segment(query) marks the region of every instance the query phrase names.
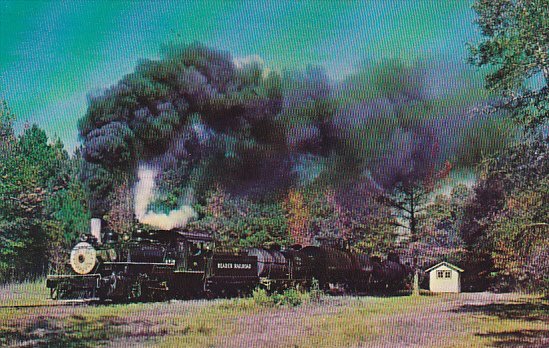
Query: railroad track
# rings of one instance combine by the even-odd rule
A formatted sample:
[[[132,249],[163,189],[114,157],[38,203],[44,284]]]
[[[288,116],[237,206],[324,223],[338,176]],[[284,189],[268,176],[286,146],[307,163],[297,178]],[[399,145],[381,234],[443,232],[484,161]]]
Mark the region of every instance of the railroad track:
[[[0,305],[0,309],[17,309],[30,308],[53,307],[57,307],[62,306],[60,307],[73,306],[84,306],[91,305],[99,303],[98,300],[92,299],[94,300],[58,300],[54,302],[50,303],[34,304],[24,304]]]

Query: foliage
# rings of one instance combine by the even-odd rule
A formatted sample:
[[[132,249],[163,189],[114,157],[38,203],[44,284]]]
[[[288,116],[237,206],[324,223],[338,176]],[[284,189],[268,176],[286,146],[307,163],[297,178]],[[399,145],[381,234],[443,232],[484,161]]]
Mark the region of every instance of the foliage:
[[[412,257],[417,254],[419,264],[423,266],[428,267],[440,261],[446,261],[457,264],[461,264],[463,262],[465,250],[463,241],[460,234],[461,226],[463,222],[463,210],[466,203],[472,193],[470,189],[464,185],[457,184],[452,190],[449,195],[443,194],[439,194],[432,199],[425,207],[423,218],[419,221],[417,241],[408,245],[408,251],[402,254]]]
[[[354,215],[352,222],[350,245],[353,250],[359,252],[363,252],[369,254],[385,254],[395,249],[397,234],[394,225],[394,221],[387,210],[380,208],[372,212],[368,213],[367,217],[358,220]]]
[[[474,195],[466,204],[464,208],[464,222],[461,228],[461,236],[470,251],[477,249],[478,245],[482,243],[486,230],[491,223],[492,216],[503,207],[504,193],[501,182],[494,178],[488,178],[478,182],[474,188]]]
[[[488,238],[492,243],[491,248],[494,265],[504,279],[508,279],[510,289],[517,288],[542,290],[549,294],[549,238],[549,222],[547,218],[549,214],[549,178],[539,184],[539,189],[516,192],[507,197],[504,208],[494,217],[493,222],[488,231]]]
[[[329,188],[321,191],[311,192],[308,198],[311,213],[310,234],[313,238],[317,237],[328,238],[337,238],[348,239],[350,236],[350,232],[352,221],[350,221],[350,211],[345,208],[337,199],[333,189]]]
[[[69,158],[60,141],[50,143],[45,132],[35,125],[26,128],[20,136],[16,137],[12,127],[14,117],[3,103],[1,121],[2,137],[0,141],[4,150],[0,167],[0,281],[11,279],[19,279],[43,273],[48,269],[48,259],[55,268],[63,262],[58,258],[80,232],[84,221],[88,219],[85,194],[78,180],[78,160]]]
[[[461,235],[468,248],[470,259],[476,260],[475,264],[484,265],[476,270],[484,274],[494,272],[496,283],[506,283],[505,288],[510,289],[521,286],[530,287],[540,290],[547,288],[546,278],[547,266],[545,262],[544,247],[546,239],[542,229],[530,227],[548,224],[549,208],[549,167],[546,162],[549,157],[549,138],[536,136],[497,155],[484,161],[482,176],[474,189],[474,195],[466,204],[464,210],[464,220],[461,230]]]
[[[305,202],[303,193],[296,190],[290,190],[284,203],[284,208],[286,211],[286,217],[288,224],[289,233],[295,243],[302,245],[306,245],[311,242],[309,232],[311,220],[309,209]]]
[[[419,225],[425,217],[426,206],[431,197],[431,194],[435,188],[439,187],[442,182],[448,175],[451,169],[451,164],[447,161],[440,170],[436,171],[434,165],[428,170],[426,175],[417,177],[412,176],[399,179],[391,190],[379,194],[378,200],[383,204],[392,210],[395,217],[394,224],[398,227],[405,229],[408,233],[408,242],[412,243],[417,242],[420,236]]]
[[[305,245],[313,244],[316,237],[347,239],[355,250],[370,252],[385,252],[391,249],[394,241],[394,229],[388,221],[389,215],[385,208],[378,205],[373,199],[364,203],[371,209],[351,210],[339,204],[335,198],[333,190],[291,190],[283,202],[255,202],[246,198],[232,196],[219,186],[210,191],[204,205],[195,205],[202,218],[191,223],[188,228],[195,228],[213,232],[221,246],[232,247],[266,246],[274,244],[283,245],[298,243]]]
[[[5,100],[0,100],[0,157],[2,160],[6,159],[10,152],[12,144],[15,139],[13,129],[13,122],[15,121],[16,117],[11,110]]]
[[[273,303],[269,295],[265,289],[261,288],[257,287],[259,288],[254,289],[252,293],[252,297],[253,299],[255,304],[261,306],[271,306]]]
[[[282,245],[290,244],[286,219],[281,204],[276,202],[271,203],[267,202],[261,203],[251,201],[245,198],[231,196],[218,186],[215,190],[211,191],[204,206],[197,206],[197,210],[202,216],[199,220],[191,223],[188,227],[212,232],[220,245],[226,247],[241,247],[266,246],[275,244]]]
[[[294,242],[304,245],[313,245],[318,238],[337,239],[346,240],[353,249],[369,253],[376,252],[385,252],[392,249],[395,236],[394,229],[390,222],[389,211],[381,206],[370,196],[363,197],[363,201],[355,207],[350,207],[342,204],[336,196],[335,190],[331,188],[311,188],[299,190],[295,188],[289,192],[284,203],[290,233],[293,238]]]
[[[441,194],[436,196],[426,207],[425,214],[426,215],[420,226],[420,231],[421,238],[426,240],[434,247],[446,248],[451,249],[461,247],[463,243],[459,234],[460,229],[463,218],[463,208],[467,200],[471,194],[471,190],[466,185],[457,185],[452,190],[449,196]]]
[[[486,86],[489,90],[501,93],[503,100],[496,108],[509,111],[514,119],[530,129],[549,121],[549,7],[546,0],[477,0],[473,6],[478,15],[477,22],[483,36],[480,42],[470,47],[470,62],[477,66],[487,66],[491,70],[486,76]]]
[[[299,291],[294,288],[289,288],[281,292],[277,292],[270,294],[263,288],[258,288],[253,291],[252,296],[254,303],[260,306],[271,307],[285,306],[296,307],[310,300],[309,293]]]
[[[47,176],[41,170],[40,164],[46,164],[46,162],[34,163],[28,159],[40,159],[35,154],[47,155],[49,148],[44,142],[45,134],[34,127],[26,130],[22,136],[15,140],[8,155],[0,165],[2,180],[0,184],[0,229],[2,233],[0,262],[3,264],[2,269],[11,268],[22,274],[26,274],[38,272],[45,259],[45,237],[40,232],[41,219],[47,192]],[[3,277],[8,275],[3,273]]]
[[[549,174],[549,136],[539,132],[528,137],[524,137],[521,142],[502,151],[496,156],[487,157],[481,165],[482,173],[486,181],[490,176],[498,179],[506,192],[511,192],[521,190],[527,190],[538,187],[539,183],[546,179]]]
[[[127,179],[117,187],[113,193],[109,213],[104,218],[112,231],[120,235],[133,230],[134,220],[134,214],[133,193]]]
[[[273,301],[274,305],[279,306],[288,306],[295,307],[301,305],[307,297],[307,294],[299,291],[294,288],[290,288],[285,290],[281,293],[276,293],[271,296]]]
[[[315,278],[313,278],[311,282],[310,288],[309,291],[310,301],[314,303],[318,303],[322,302],[323,291],[320,289],[320,285],[319,281]]]
[[[485,66],[489,68],[486,78],[486,88],[501,95],[502,99],[491,110],[502,110],[510,114],[514,120],[530,131],[519,144],[500,152],[499,156],[491,156],[484,161],[480,180],[476,187],[474,196],[465,207],[462,236],[468,248],[471,259],[492,260],[497,280],[505,279],[511,289],[524,282],[535,283],[535,288],[548,287],[543,278],[547,271],[543,260],[545,255],[535,247],[542,246],[546,238],[528,226],[539,226],[547,223],[547,184],[549,172],[549,140],[543,129],[549,119],[549,8],[546,0],[477,0],[473,6],[478,15],[477,23],[483,37],[479,43],[470,47],[470,63],[480,67]],[[490,262],[484,262],[484,272],[492,271]]]

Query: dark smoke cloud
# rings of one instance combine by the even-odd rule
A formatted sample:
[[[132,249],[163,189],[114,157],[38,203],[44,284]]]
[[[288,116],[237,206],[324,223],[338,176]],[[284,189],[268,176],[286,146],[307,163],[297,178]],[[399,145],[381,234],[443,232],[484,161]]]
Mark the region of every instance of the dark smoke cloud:
[[[134,73],[127,75],[116,85],[97,96],[90,96],[88,111],[79,125],[81,136],[84,142],[84,156],[89,162],[99,164],[106,168],[128,168],[135,173],[139,163],[147,163],[163,171],[168,168],[188,171],[181,177],[188,177],[197,171],[214,178],[223,172],[231,187],[236,187],[238,183],[258,187],[267,182],[279,182],[268,178],[269,172],[279,178],[289,162],[277,151],[284,146],[284,137],[276,134],[275,117],[282,108],[282,96],[280,90],[280,77],[275,73],[267,73],[260,62],[250,62],[237,65],[229,53],[208,48],[198,44],[188,46],[171,46],[164,48],[161,59],[157,61],[147,60],[140,62]],[[92,181],[100,178],[87,178]]]
[[[227,52],[194,44],[187,46],[170,46],[163,49],[161,59],[140,61],[134,72],[100,95],[90,96],[88,111],[78,126],[84,143],[84,158],[97,168],[97,176],[90,172],[86,177],[92,191],[108,192],[109,183],[104,182],[104,171],[126,170],[133,179],[138,166],[143,163],[158,169],[158,189],[179,202],[192,191],[197,195],[219,183],[233,194],[264,198],[293,186],[316,184],[334,187],[341,202],[350,206],[358,204],[371,193],[389,189],[399,182],[410,180],[422,180],[445,161],[452,161],[456,167],[470,165],[470,155],[500,144],[505,138],[498,133],[490,134],[491,140],[479,145],[479,123],[469,116],[468,109],[474,101],[452,104],[452,81],[446,81],[440,69],[431,69],[426,65],[406,66],[397,61],[363,67],[343,81],[331,81],[321,67],[310,67],[302,71],[287,71],[280,75],[267,69],[259,58],[235,59]],[[95,195],[97,212],[105,203]]]
[[[132,157],[133,150],[132,145],[134,134],[127,124],[117,121],[106,124],[89,132],[85,138],[85,148],[84,157],[88,162],[105,164],[108,167],[121,165],[128,162]]]
[[[311,66],[302,71],[286,71],[283,75],[282,91],[283,95],[283,107],[277,119],[284,132],[285,143],[291,165],[291,172],[298,185],[307,185],[318,179],[325,170],[330,153],[334,150],[334,138],[331,137],[329,127],[335,108],[335,104],[333,92],[333,83],[328,77],[323,69],[319,67]]]
[[[399,182],[424,179],[429,173],[427,168],[432,168],[440,160],[435,130],[426,123],[431,115],[431,107],[425,95],[425,71],[423,67],[405,67],[393,61],[371,70],[369,74],[361,71],[339,84],[337,91],[339,104],[331,123],[331,134],[338,139],[338,154],[344,157],[343,164],[356,177],[355,184],[351,177],[345,183],[343,192],[350,190],[358,197],[374,190],[389,189]]]
[[[451,162],[454,168],[462,168],[473,164],[467,157],[478,150],[477,144],[470,142],[470,135],[489,139],[481,149],[487,153],[504,144],[508,136],[506,127],[493,127],[498,131],[484,132],[483,122],[472,116],[471,110],[473,106],[481,101],[478,96],[464,96],[456,95],[455,85],[457,80],[447,79],[447,74],[438,69],[430,69],[424,64],[407,66],[395,61],[390,61],[375,67],[371,67],[350,76],[337,87],[339,105],[332,121],[332,132],[342,146],[339,150],[344,153],[352,165],[370,173],[370,178],[383,189],[389,189],[399,182],[423,180],[429,176],[446,161]],[[493,125],[501,120],[491,120]],[[433,90],[433,86],[437,86],[438,90]]]

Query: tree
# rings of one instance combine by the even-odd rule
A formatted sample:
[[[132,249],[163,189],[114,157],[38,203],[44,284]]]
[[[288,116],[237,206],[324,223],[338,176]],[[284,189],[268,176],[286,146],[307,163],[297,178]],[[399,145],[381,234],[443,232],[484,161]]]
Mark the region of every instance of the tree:
[[[0,100],[0,142],[1,146],[0,149],[2,151],[0,156],[5,156],[8,154],[5,152],[9,150],[9,144],[13,144],[14,136],[13,127],[13,123],[16,118],[9,107],[5,100]]]
[[[249,199],[229,195],[219,184],[215,189],[210,191],[204,205],[194,207],[202,217],[198,220],[190,223],[187,228],[207,231],[212,233],[219,246],[229,248],[254,247],[274,245],[288,245],[292,241],[288,233],[287,221],[281,204],[277,202],[254,202]]]
[[[2,180],[0,184],[0,230],[2,234],[0,241],[0,271],[4,271],[3,278],[13,276],[22,277],[44,271],[46,243],[46,239],[41,230],[41,226],[45,200],[47,192],[47,181],[51,172],[49,167],[54,162],[52,158],[42,160],[41,156],[49,156],[47,141],[42,131],[36,127],[26,128],[24,133],[18,138],[13,136],[13,131],[7,131],[7,138],[1,142],[11,141],[10,150],[7,156],[2,159],[0,166],[0,176]],[[41,165],[49,166],[42,169]],[[17,269],[17,274],[13,271]]]
[[[18,251],[24,244],[16,238],[18,223],[12,213],[12,211],[15,206],[16,195],[14,191],[17,186],[16,184],[17,180],[13,174],[17,173],[14,168],[16,164],[15,160],[17,140],[14,134],[13,127],[15,116],[11,111],[6,101],[2,100],[0,106],[0,281],[6,280],[13,272],[15,265],[11,261]]]
[[[392,218],[387,208],[381,205],[370,195],[365,195],[361,197],[359,202],[353,202],[351,206],[342,202],[341,198],[333,188],[329,187],[323,188],[319,187],[300,193],[302,199],[292,206],[299,209],[288,216],[289,226],[292,227],[291,222],[297,220],[299,227],[305,231],[300,234],[305,236],[307,244],[312,244],[317,237],[346,241],[350,247],[356,251],[372,254],[387,253],[393,249],[395,240],[395,230]],[[303,213],[298,214],[299,210]]]
[[[130,186],[128,180],[124,180],[121,185],[118,186],[113,193],[109,212],[105,217],[109,227],[112,231],[120,235],[127,233],[133,230],[134,223],[135,223],[133,198],[133,194]]]
[[[65,263],[63,251],[68,249],[75,239],[84,229],[89,218],[85,198],[86,194],[79,180],[79,161],[77,157],[70,158],[60,141],[50,142],[45,132],[35,125],[26,128],[20,136],[15,135],[12,125],[15,117],[8,108],[6,103],[2,101],[0,114],[0,155],[0,281],[23,279],[44,273],[49,266],[58,270]]]
[[[426,206],[425,213],[426,216],[420,227],[420,231],[421,239],[426,241],[432,248],[436,248],[451,249],[457,247],[461,244],[460,239],[458,235],[459,231],[459,219],[460,211],[453,208],[453,195],[449,196],[442,194],[436,196],[433,201]]]
[[[529,227],[547,224],[547,183],[549,172],[549,139],[543,130],[549,119],[549,5],[546,0],[477,0],[473,6],[478,15],[477,23],[483,37],[480,42],[470,47],[470,64],[489,68],[486,78],[486,88],[501,95],[502,99],[489,110],[496,111],[505,111],[518,123],[530,131],[522,143],[511,147],[495,156],[485,159],[480,180],[475,189],[475,195],[465,208],[462,235],[471,256],[482,272],[497,271],[500,281],[504,278],[517,284],[523,279],[539,280],[535,274],[544,274],[543,263],[530,262],[538,251],[523,245],[525,241],[535,240],[535,245],[540,246],[544,240]],[[531,273],[525,278],[525,268]]]
[[[549,223],[546,218],[549,214],[549,180],[540,183],[540,189],[517,192],[509,196],[506,201],[505,206],[494,218],[487,233],[491,244],[491,251],[495,267],[500,277],[499,287],[511,287],[507,290],[512,290],[518,288],[532,290],[542,290],[549,294],[549,240],[547,236],[549,232]]]
[[[439,194],[430,202],[425,206],[425,218],[420,222],[418,243],[424,264],[431,265],[442,260],[448,261],[454,263],[461,263],[464,250],[464,244],[460,235],[460,229],[463,222],[463,209],[472,192],[467,186],[460,184],[454,187],[449,195],[443,194]]]
[[[396,182],[393,188],[384,192],[379,195],[378,200],[385,205],[393,210],[396,218],[394,222],[395,225],[408,231],[408,238],[409,242],[416,242],[419,237],[419,224],[424,217],[424,213],[431,194],[436,187],[440,184],[441,180],[447,177],[451,169],[451,164],[446,162],[443,168],[437,172],[433,170],[425,177],[408,177]]]
[[[490,91],[501,93],[503,100],[495,108],[509,111],[513,118],[521,124],[531,129],[549,121],[549,5],[546,0],[477,0],[473,6],[478,15],[476,22],[480,28],[483,38],[479,43],[470,46],[470,63],[479,67],[486,66],[490,68],[486,76],[486,86]]]
[[[284,203],[284,207],[286,211],[286,220],[287,218],[289,232],[292,237],[294,242],[298,244],[305,245],[310,244],[311,242],[310,230],[311,218],[309,210],[305,202],[303,193],[297,190],[290,190]]]
[[[436,187],[440,184],[441,180],[447,177],[451,169],[451,164],[447,161],[441,170],[437,171],[433,162],[426,172],[419,172],[420,176],[412,167],[409,174],[398,179],[394,184],[391,189],[381,192],[377,200],[393,211],[395,219],[393,221],[394,225],[404,229],[408,232],[407,239],[403,238],[400,242],[404,241],[408,246],[408,257],[412,257],[412,265],[415,271],[413,283],[413,294],[419,295],[419,257],[424,256],[419,242],[419,224],[424,217],[425,210],[431,194]]]
[[[79,236],[83,233],[88,232],[89,227],[90,215],[88,204],[88,193],[80,179],[81,166],[83,161],[78,150],[69,158],[59,140],[55,144],[56,151],[65,154],[57,156],[63,158],[61,163],[57,183],[49,194],[45,202],[45,213],[42,228],[47,237],[47,253],[50,271],[53,271],[57,273],[65,271],[68,258],[68,252]]]
[[[542,232],[547,231],[529,227],[533,226],[545,226],[548,222],[549,208],[549,139],[537,134],[520,144],[510,147],[496,155],[486,159],[481,165],[481,175],[474,189],[474,194],[464,207],[461,234],[468,250],[467,269],[472,282],[480,285],[486,282],[486,275],[491,274],[496,276],[494,286],[511,289],[528,284],[537,289],[547,288],[547,281],[542,278],[548,264],[541,262],[546,238]]]
[[[309,233],[312,238],[316,237],[349,239],[350,233],[350,212],[341,205],[337,198],[333,189],[329,187],[326,189],[314,192],[309,195],[308,204],[311,216],[310,231]]]
[[[547,292],[549,281],[545,276],[548,265],[544,260],[547,228],[537,228],[549,224],[549,139],[538,135],[525,142],[509,148],[498,155],[484,161],[482,176],[475,188],[475,196],[465,207],[462,234],[473,260],[490,260],[477,270],[497,275],[495,286],[511,289],[520,286],[528,285],[538,290],[543,289]]]
[[[418,225],[423,216],[428,199],[429,192],[422,183],[406,183],[400,182],[392,189],[391,193],[380,196],[383,203],[395,211],[396,218],[394,222],[396,226],[407,230],[410,243],[411,242],[416,242],[419,236],[418,231]]]

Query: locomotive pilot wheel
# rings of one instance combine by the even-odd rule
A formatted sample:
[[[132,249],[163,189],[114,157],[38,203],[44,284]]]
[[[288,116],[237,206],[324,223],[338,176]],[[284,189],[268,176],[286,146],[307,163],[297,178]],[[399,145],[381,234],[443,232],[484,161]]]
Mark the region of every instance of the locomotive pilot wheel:
[[[70,264],[73,270],[77,273],[82,275],[90,273],[94,268],[96,264],[97,260],[97,255],[96,251],[90,243],[84,242],[80,242],[72,249],[70,257]]]

